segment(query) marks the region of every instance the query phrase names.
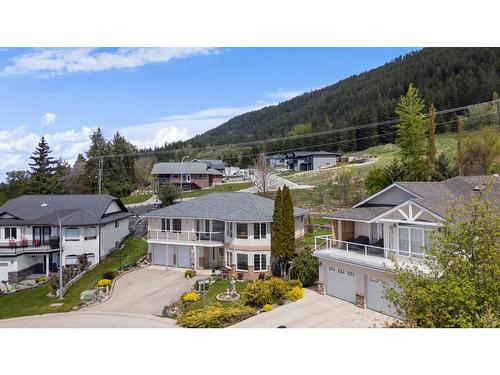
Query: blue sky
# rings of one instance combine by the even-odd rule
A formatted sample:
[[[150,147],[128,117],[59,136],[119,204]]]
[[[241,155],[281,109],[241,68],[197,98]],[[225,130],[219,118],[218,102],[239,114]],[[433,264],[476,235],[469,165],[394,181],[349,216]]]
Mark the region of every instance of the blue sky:
[[[118,130],[139,147],[153,146],[191,137],[210,129],[239,114],[288,99],[301,93],[326,86],[347,77],[381,65],[416,48],[186,48],[54,49],[23,49],[0,49],[0,179],[4,178],[5,171],[16,169],[26,169],[29,156],[41,135],[45,135],[54,151],[53,155],[72,162],[78,153],[87,149],[89,133],[99,125],[108,137]]]

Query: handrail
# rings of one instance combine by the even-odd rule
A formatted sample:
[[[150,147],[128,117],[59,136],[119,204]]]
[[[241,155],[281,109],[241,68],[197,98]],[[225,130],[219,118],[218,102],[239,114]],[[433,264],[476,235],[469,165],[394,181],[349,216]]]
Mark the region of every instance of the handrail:
[[[345,250],[347,254],[352,253],[360,254],[360,252],[366,256],[375,256],[389,259],[393,256],[400,256],[412,258],[417,258],[421,259],[426,257],[425,250],[418,252],[412,251],[411,246],[406,250],[395,249],[363,244],[352,242],[332,239],[331,235],[315,236],[315,251],[321,250],[332,249]],[[318,239],[320,242],[318,245]]]
[[[208,242],[210,243],[215,242],[219,243],[224,242],[224,231],[216,232],[194,231],[176,231],[170,230],[170,231],[158,229],[154,229],[148,228],[148,239],[161,241],[192,242],[204,243]]]

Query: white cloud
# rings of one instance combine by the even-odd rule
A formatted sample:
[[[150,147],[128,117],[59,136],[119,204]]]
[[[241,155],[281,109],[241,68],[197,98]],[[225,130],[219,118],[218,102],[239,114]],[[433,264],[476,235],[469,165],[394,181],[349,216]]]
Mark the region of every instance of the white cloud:
[[[46,112],[42,117],[40,121],[42,125],[46,126],[51,124],[55,123],[57,115],[57,114],[49,112]]]
[[[133,68],[154,63],[166,62],[177,59],[206,54],[216,51],[210,48],[119,48],[112,51],[107,51],[91,48],[53,48],[49,49],[37,49],[31,52],[13,58],[12,63],[4,68],[3,75],[12,75],[35,74],[42,78],[47,78],[56,75],[84,72],[93,72],[114,69]]]
[[[304,91],[296,90],[286,90],[278,89],[277,91],[271,92],[267,92],[266,95],[269,98],[273,100],[279,101],[279,102],[288,100],[300,95],[304,93]]]

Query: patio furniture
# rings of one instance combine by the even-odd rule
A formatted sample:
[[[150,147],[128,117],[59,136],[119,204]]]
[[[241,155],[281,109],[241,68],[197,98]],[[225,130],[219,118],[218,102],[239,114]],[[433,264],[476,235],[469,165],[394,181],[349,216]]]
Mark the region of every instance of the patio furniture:
[[[15,248],[16,246],[16,241],[14,240],[9,240],[9,248]]]
[[[21,242],[20,246],[23,247],[28,247],[28,240],[26,239],[22,239]]]
[[[41,241],[39,239],[35,239],[34,241],[33,239],[33,246],[35,247],[39,247],[41,245]]]

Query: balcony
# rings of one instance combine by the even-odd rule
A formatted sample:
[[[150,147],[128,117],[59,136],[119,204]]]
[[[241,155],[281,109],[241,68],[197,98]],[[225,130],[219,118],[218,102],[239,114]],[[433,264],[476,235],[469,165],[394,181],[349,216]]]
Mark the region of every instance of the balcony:
[[[190,231],[164,231],[156,229],[148,229],[148,241],[175,244],[181,244],[192,245],[197,244],[205,246],[223,246],[224,242],[224,232],[212,232]]]
[[[59,237],[51,237],[48,244],[42,244],[40,240],[28,240],[24,239],[18,240],[9,240],[6,242],[0,242],[0,255],[16,255],[26,253],[45,253],[49,251],[59,249]]]
[[[336,240],[330,235],[316,236],[315,241],[314,254],[323,258],[330,258],[333,260],[338,260],[377,268],[381,269],[394,267],[394,260],[401,264],[409,264],[419,266],[424,266],[425,254],[423,247],[414,246],[410,247],[406,250],[393,249],[366,244]]]

